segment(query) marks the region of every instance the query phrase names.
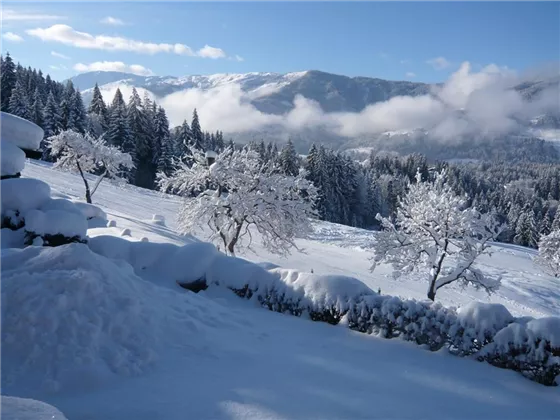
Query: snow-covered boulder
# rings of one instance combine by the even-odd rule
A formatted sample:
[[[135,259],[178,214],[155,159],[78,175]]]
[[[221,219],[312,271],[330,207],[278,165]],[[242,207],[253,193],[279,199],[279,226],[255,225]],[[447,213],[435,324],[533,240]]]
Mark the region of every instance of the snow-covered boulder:
[[[23,213],[28,210],[40,208],[44,203],[50,199],[50,186],[44,182],[37,179],[29,178],[15,178],[13,179],[6,179],[1,181],[1,210],[2,214],[10,210]]]
[[[162,319],[168,319],[169,294],[163,295],[159,288],[137,277],[128,265],[120,264],[93,253],[86,244],[71,244],[55,248],[38,247],[4,250],[2,254],[1,322],[2,342],[2,388],[24,386],[27,392],[42,390],[75,390],[77,386],[89,387],[114,380],[115,375],[135,375],[149,370],[155,361],[158,350],[160,329],[166,326]]]
[[[1,412],[3,420],[66,420],[66,417],[59,410],[52,406],[41,401],[26,398],[12,397],[3,395],[1,398]]]
[[[43,129],[30,121],[8,113],[0,112],[0,135],[2,142],[6,141],[12,143],[22,149],[35,150],[39,149],[41,140],[43,139],[44,133]]]
[[[0,152],[1,164],[0,162],[1,175],[2,177],[11,176],[15,176],[19,174],[24,169],[25,163],[25,154],[22,150],[12,143],[5,141],[0,141]]]
[[[49,210],[45,211],[37,210],[30,210],[24,214],[25,221],[26,243],[31,244],[35,238],[41,237],[44,245],[51,246],[56,246],[72,242],[81,242],[85,241],[87,233],[87,221],[83,215],[78,213],[59,210]]]

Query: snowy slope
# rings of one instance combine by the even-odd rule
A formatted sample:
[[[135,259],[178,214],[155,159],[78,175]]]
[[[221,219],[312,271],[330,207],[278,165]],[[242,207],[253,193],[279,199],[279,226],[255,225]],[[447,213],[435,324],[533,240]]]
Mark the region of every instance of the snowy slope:
[[[369,258],[372,254],[366,249],[372,246],[375,233],[360,229],[320,221],[312,238],[298,240],[298,246],[304,249],[305,254],[295,252],[287,258],[277,256],[255,246],[254,253],[248,252],[241,256],[256,262],[271,262],[284,267],[324,274],[340,274],[356,277],[376,291],[380,287],[383,293],[410,298],[425,299],[427,287],[424,282],[413,279],[393,280],[388,274],[390,270],[382,268],[371,274]],[[475,300],[479,300],[503,304],[515,315],[543,316],[560,314],[560,281],[546,274],[531,261],[536,250],[505,244],[496,244],[493,256],[482,258],[481,265],[485,270],[502,275],[502,286],[498,293],[489,297],[482,291],[454,286],[438,291],[438,300],[447,305],[459,306]],[[98,229],[89,232],[89,236],[110,233],[119,235],[123,228],[130,228],[134,238],[146,237],[152,242],[169,242],[180,245],[186,240],[175,232],[175,219],[180,203],[179,198],[141,189],[128,185],[116,187],[105,181],[94,197],[94,202],[105,210],[109,219],[117,220],[117,228]],[[41,179],[49,183],[54,193],[73,198],[83,198],[83,186],[78,177],[72,174],[51,170],[46,163],[28,160],[23,175]],[[155,213],[165,217],[166,228],[152,223],[151,218]]]
[[[213,287],[196,295],[176,287],[159,287],[157,272],[136,276],[129,265],[119,260],[110,261],[92,253],[86,245],[76,244],[67,247],[3,250],[3,275],[9,274],[19,302],[8,302],[7,313],[25,323],[33,317],[42,328],[29,331],[25,339],[35,338],[43,350],[33,354],[36,363],[11,364],[6,368],[16,380],[11,382],[2,374],[3,394],[43,401],[57,408],[68,419],[311,419],[432,418],[497,419],[555,418],[560,410],[559,388],[548,388],[525,379],[518,374],[440,352],[433,353],[401,340],[386,340],[338,327],[266,311],[222,288]],[[289,268],[313,269],[315,273],[339,273],[358,277],[367,284],[407,296],[423,297],[425,285],[403,280],[396,283],[377,273],[369,274],[366,248],[372,239],[370,232],[319,222],[314,237],[300,242],[309,254],[295,254],[284,260],[267,255],[260,249],[245,257],[258,261],[272,261]],[[197,240],[176,234],[172,230],[179,199],[128,186],[122,187],[103,182],[93,199],[117,226],[89,229],[89,236],[108,234],[119,236],[123,228],[129,228],[134,242],[145,236],[152,242],[191,244]],[[506,303],[512,312],[534,314],[558,313],[558,283],[538,273],[523,249],[499,247],[500,259],[484,262],[489,269],[506,271],[511,283],[497,299]],[[24,175],[49,182],[53,196],[81,197],[83,186],[77,176],[52,170],[47,164],[27,160]],[[472,291],[442,293],[441,300],[450,303],[466,303],[475,297]],[[99,369],[77,369],[82,358],[91,357],[100,364]],[[54,374],[60,380],[53,389],[40,385]],[[66,310],[71,314],[54,327],[51,321]],[[92,331],[89,344],[79,333],[86,327]],[[24,270],[13,271],[21,259],[28,263]],[[104,363],[115,368],[119,376],[103,369]],[[42,367],[47,370],[44,375],[28,376]],[[152,215],[164,215],[166,227]],[[3,409],[12,404],[17,401],[2,400]]]

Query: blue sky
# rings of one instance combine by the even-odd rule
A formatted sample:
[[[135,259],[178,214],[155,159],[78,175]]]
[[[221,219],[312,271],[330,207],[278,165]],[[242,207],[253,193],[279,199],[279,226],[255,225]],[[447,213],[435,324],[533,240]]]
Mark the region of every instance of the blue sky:
[[[560,2],[463,2],[375,2],[337,3],[299,2],[147,3],[106,2],[102,3],[57,2],[53,3],[2,3],[2,52],[8,51],[24,65],[40,68],[60,80],[89,69],[115,69],[147,74],[166,75],[238,73],[254,71],[285,72],[315,69],[352,76],[369,76],[395,80],[444,81],[464,61],[472,62],[474,70],[492,63],[519,71],[560,60]]]

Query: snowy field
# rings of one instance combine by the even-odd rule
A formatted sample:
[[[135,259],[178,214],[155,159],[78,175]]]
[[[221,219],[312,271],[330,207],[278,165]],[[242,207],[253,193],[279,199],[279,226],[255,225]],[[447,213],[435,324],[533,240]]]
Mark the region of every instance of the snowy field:
[[[431,353],[411,343],[373,337],[346,329],[267,311],[217,286],[197,295],[171,286],[153,272],[138,277],[124,262],[104,259],[80,244],[43,251],[36,247],[2,253],[3,273],[23,258],[29,263],[20,280],[34,285],[39,277],[47,286],[64,287],[69,299],[61,299],[55,289],[47,289],[38,303],[21,294],[16,313],[36,315],[45,331],[55,328],[59,338],[75,337],[86,359],[107,341],[102,335],[81,336],[82,329],[108,324],[115,347],[106,363],[123,375],[99,368],[68,369],[65,341],[53,342],[50,335],[39,336],[48,347],[36,350],[38,362],[43,351],[55,349],[59,381],[50,390],[40,385],[44,378],[26,374],[13,381],[2,377],[2,394],[43,401],[55,407],[69,419],[366,419],[378,418],[545,419],[557,418],[560,411],[560,390],[532,382],[515,373],[440,352]],[[297,242],[306,253],[295,252],[286,258],[270,255],[255,245],[254,252],[242,256],[256,262],[271,262],[284,267],[322,274],[342,274],[354,277],[381,293],[424,299],[427,284],[409,279],[392,280],[385,268],[370,274],[368,256],[374,233],[327,223],[317,223],[313,237]],[[560,315],[560,281],[542,273],[532,262],[533,250],[509,245],[496,245],[494,254],[482,260],[483,269],[503,275],[503,286],[497,294],[489,298],[482,292],[452,287],[438,292],[437,299],[447,305],[464,305],[475,299],[503,304],[515,315],[545,316]],[[131,230],[127,239],[183,245],[195,240],[173,232],[179,199],[129,186],[116,186],[104,181],[92,199],[117,226],[88,229],[89,237],[111,234],[119,237],[124,228]],[[83,183],[77,176],[52,170],[47,164],[27,160],[23,176],[41,179],[51,186],[53,197],[83,198]],[[49,324],[48,315],[63,307],[70,315],[56,327]],[[21,405],[32,412],[38,404],[14,399],[2,399],[3,409]],[[84,276],[88,288],[73,287],[80,278],[65,278],[71,273],[76,276],[94,275],[94,279]],[[32,366],[8,366],[10,372],[36,372]],[[45,414],[27,418],[62,418],[47,406]],[[151,220],[154,213],[164,216],[166,226]],[[88,271],[76,272],[75,266],[88,267]]]

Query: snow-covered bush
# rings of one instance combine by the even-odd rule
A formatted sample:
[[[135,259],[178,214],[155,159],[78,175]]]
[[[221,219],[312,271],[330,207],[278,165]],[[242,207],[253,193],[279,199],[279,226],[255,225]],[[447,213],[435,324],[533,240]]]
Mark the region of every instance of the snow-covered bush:
[[[31,210],[25,213],[25,245],[30,245],[34,244],[35,239],[39,237],[42,239],[41,245],[50,246],[58,246],[74,242],[86,242],[87,227],[87,222],[84,216],[78,212],[72,212],[60,210],[48,210],[44,211],[38,210]]]
[[[40,208],[43,205],[50,200],[50,188],[48,184],[36,179],[26,178],[22,179],[18,178],[2,179],[0,199],[1,203],[1,210],[2,228],[7,228],[15,230],[20,229],[24,224],[24,214],[29,210]]]
[[[223,243],[224,250],[233,255],[236,249],[243,245],[243,241],[248,238],[250,247],[252,239],[250,227],[256,231],[263,246],[272,252],[286,254],[292,247],[296,247],[294,240],[297,236],[306,234],[311,228],[309,217],[314,215],[313,206],[316,196],[316,188],[306,180],[304,170],[295,177],[282,174],[271,164],[262,164],[257,153],[249,150],[233,150],[228,148],[218,155],[214,163],[208,168],[205,156],[195,149],[191,150],[193,163],[191,167],[179,161],[176,171],[169,177],[163,173],[158,174],[158,182],[160,190],[174,192],[185,197],[185,202],[179,213],[179,227],[183,233],[190,233],[198,228],[210,228],[211,234],[209,240]]]
[[[378,217],[384,230],[378,234],[374,249],[372,271],[381,263],[387,263],[393,266],[395,276],[416,272],[425,273],[428,284],[427,297],[434,301],[438,289],[454,282],[458,282],[484,289],[490,293],[500,286],[500,278],[491,278],[474,266],[475,260],[481,255],[490,253],[489,241],[493,240],[501,230],[493,216],[480,214],[475,208],[466,207],[464,198],[457,196],[447,182],[446,175],[444,171],[436,175],[435,182],[422,181],[420,171],[416,176],[416,183],[409,186],[409,190],[400,200],[395,219]]]
[[[83,135],[71,130],[66,130],[57,135],[48,138],[48,143],[51,149],[51,154],[60,156],[54,166],[63,170],[78,172],[83,180],[85,187],[85,198],[87,202],[91,204],[93,196],[102,180],[106,177],[118,178],[123,172],[133,167],[132,157],[127,153],[123,153],[117,148],[106,143],[103,137],[95,138],[87,134]],[[84,173],[92,173],[94,172],[100,173],[95,183],[91,189]]]
[[[28,150],[38,150],[44,135],[44,131],[37,125],[32,122],[20,117],[4,112],[0,112],[0,118],[1,142],[9,142],[21,149]]]
[[[77,201],[73,201],[74,206],[89,220],[95,218],[107,220],[107,216],[105,212],[101,209],[93,204],[85,203]]]
[[[546,385],[558,385],[556,379],[560,374],[560,317],[548,317],[522,322],[515,322],[502,329],[493,337],[493,341],[482,349],[478,356],[478,360],[484,360],[493,365],[503,368],[511,369],[519,372],[533,380]]]
[[[555,277],[560,277],[560,230],[553,230],[549,235],[542,236],[538,244],[538,249],[539,253],[535,261],[542,266],[544,270]]]
[[[13,178],[18,178],[25,165],[25,152],[12,143],[0,140],[0,155],[1,163],[0,161],[1,177],[2,179]]]

